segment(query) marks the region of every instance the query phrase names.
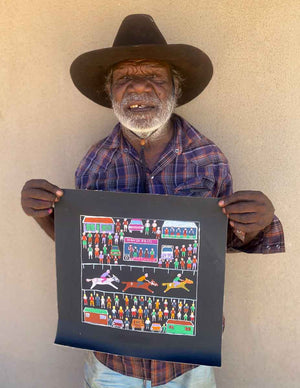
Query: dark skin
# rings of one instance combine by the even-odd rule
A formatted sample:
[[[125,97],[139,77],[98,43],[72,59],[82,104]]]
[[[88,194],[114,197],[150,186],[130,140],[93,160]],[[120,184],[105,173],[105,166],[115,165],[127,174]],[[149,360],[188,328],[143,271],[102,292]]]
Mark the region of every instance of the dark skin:
[[[239,191],[219,201],[219,205],[223,212],[228,218],[230,225],[245,244],[249,243],[261,231],[271,224],[274,214],[274,208],[268,197],[259,191]],[[124,63],[114,70],[111,91],[114,98],[121,99],[132,90],[136,93],[147,93],[157,96],[163,103],[173,91],[173,85],[169,67],[164,64],[145,61],[141,65],[140,61],[135,64],[131,60],[131,63]],[[33,218],[54,241],[54,218],[52,205],[60,200],[63,195],[62,189],[43,179],[33,179],[25,183],[21,193],[21,204],[25,213]],[[146,136],[145,150],[146,162],[150,170],[154,166],[164,148],[172,137],[172,130],[168,122],[164,127],[153,133]],[[140,136],[123,127],[122,130],[124,135],[139,152],[140,144]],[[149,110],[149,114],[153,114],[153,108]]]

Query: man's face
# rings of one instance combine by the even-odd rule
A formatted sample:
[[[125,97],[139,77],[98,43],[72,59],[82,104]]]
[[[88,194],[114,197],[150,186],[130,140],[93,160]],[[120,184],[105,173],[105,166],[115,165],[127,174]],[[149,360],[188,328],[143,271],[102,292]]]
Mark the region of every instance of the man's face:
[[[120,64],[115,67],[112,75],[111,92],[112,104],[114,112],[121,123],[125,127],[136,133],[139,137],[146,137],[155,130],[164,126],[169,119],[175,107],[176,101],[171,73],[169,66],[157,62],[149,61],[128,61]]]

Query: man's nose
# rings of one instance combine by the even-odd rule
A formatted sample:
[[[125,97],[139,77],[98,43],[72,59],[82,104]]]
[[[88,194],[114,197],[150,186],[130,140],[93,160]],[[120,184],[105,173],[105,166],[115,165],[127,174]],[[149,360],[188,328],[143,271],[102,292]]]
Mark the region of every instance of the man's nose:
[[[140,77],[133,77],[128,87],[128,91],[136,92],[137,93],[141,93],[145,92],[153,90],[152,89],[152,87],[150,83],[146,78]]]

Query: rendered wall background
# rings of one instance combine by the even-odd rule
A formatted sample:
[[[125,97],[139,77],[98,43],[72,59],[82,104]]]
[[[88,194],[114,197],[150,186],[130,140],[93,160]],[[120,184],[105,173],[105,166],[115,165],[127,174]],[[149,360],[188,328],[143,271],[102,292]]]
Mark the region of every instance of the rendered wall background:
[[[223,345],[223,368],[216,370],[218,386],[223,388],[244,387],[299,387],[299,284],[299,257],[297,244],[299,237],[299,91],[299,26],[300,6],[296,0],[239,0],[184,1],[158,0],[123,1],[33,0],[1,0],[1,39],[0,94],[1,164],[0,289],[2,300],[0,327],[0,387],[81,387],[84,352],[53,345],[57,320],[54,245],[32,220],[23,214],[20,205],[20,191],[26,179],[42,177],[62,187],[73,188],[73,174],[76,166],[90,145],[108,133],[115,122],[110,110],[98,106],[81,95],[72,84],[68,72],[72,60],[81,53],[98,48],[110,46],[121,21],[129,13],[151,13],[169,43],[188,43],[199,47],[209,54],[214,64],[215,74],[204,94],[177,111],[219,145],[230,161],[236,189],[259,189],[270,197],[284,226],[287,253],[267,256],[238,254],[227,256],[225,304],[226,322]]]

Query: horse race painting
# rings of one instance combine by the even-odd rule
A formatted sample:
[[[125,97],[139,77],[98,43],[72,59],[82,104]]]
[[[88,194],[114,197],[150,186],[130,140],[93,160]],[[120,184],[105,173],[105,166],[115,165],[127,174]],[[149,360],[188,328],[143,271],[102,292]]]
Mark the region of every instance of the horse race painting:
[[[121,216],[101,215],[80,215],[80,226],[82,298],[81,297],[82,323],[107,326],[114,329],[135,330],[146,333],[196,336],[197,281],[198,275],[200,240],[200,221],[184,221],[147,218],[125,218]]]
[[[192,196],[180,196],[65,189],[63,197],[55,206],[55,225],[58,325],[55,343],[80,348],[120,355],[167,361],[219,366],[221,362],[222,323],[227,219],[220,209],[216,198],[199,198],[197,192]]]

